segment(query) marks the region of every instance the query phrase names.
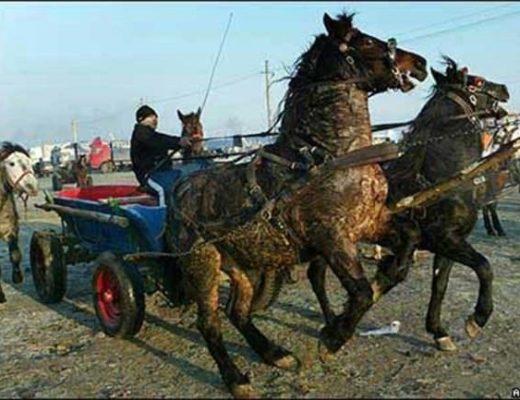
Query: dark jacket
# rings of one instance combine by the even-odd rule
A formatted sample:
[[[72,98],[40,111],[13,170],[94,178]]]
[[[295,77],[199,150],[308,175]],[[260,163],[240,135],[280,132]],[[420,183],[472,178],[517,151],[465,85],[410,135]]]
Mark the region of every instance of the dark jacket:
[[[168,154],[168,150],[176,150],[180,149],[179,142],[181,138],[160,133],[148,126],[140,124],[136,124],[132,133],[130,154],[134,173],[141,185],[145,186],[147,175],[157,164],[166,158]],[[161,169],[168,168],[169,163],[165,163]]]

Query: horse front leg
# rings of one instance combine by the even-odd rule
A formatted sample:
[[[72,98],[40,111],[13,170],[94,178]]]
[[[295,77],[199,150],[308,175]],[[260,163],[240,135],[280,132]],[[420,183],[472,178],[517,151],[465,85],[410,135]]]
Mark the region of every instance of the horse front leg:
[[[441,311],[442,303],[446,291],[453,262],[447,258],[436,254],[434,258],[432,283],[431,290],[431,295],[426,320],[426,330],[433,335],[438,349],[444,351],[453,351],[457,349],[448,333],[441,324]]]
[[[20,266],[21,262],[21,252],[19,246],[19,242],[17,234],[8,240],[8,244],[10,259],[12,266],[12,279],[13,283],[18,284],[22,283],[24,279],[24,275],[22,270]]]
[[[389,246],[393,251],[394,255],[385,256],[378,264],[378,268],[374,279],[371,285],[374,295],[373,301],[378,302],[382,295],[386,294],[397,285],[405,280],[413,263],[413,258],[414,252],[420,244],[421,236],[420,227],[410,220],[395,217],[392,229],[385,235],[389,238],[389,242],[384,244]]]
[[[323,256],[342,285],[348,293],[349,299],[342,313],[335,317],[332,322],[321,329],[320,336],[320,355],[322,360],[332,353],[336,353],[353,335],[360,320],[373,304],[373,294],[370,283],[365,276],[363,268],[357,257],[356,245],[346,238],[339,235],[321,235],[321,247],[316,247],[319,253]]]

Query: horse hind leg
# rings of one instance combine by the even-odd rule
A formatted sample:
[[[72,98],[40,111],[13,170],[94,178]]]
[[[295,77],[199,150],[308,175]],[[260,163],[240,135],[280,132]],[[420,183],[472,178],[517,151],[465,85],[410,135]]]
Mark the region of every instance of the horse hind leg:
[[[1,277],[2,273],[1,266],[0,267],[0,304],[6,302],[6,298],[4,293],[2,289],[1,281]]]
[[[197,248],[190,254],[180,260],[186,275],[186,283],[188,287],[188,291],[196,302],[198,311],[197,327],[205,340],[209,351],[217,365],[224,382],[234,397],[241,398],[256,397],[248,377],[242,374],[229,355],[223,341],[220,319],[218,315],[219,299],[218,293],[220,278],[221,262],[220,255],[213,245],[204,245]]]
[[[10,259],[12,266],[12,279],[13,283],[18,284],[22,283],[24,279],[24,275],[22,270],[20,266],[21,262],[21,252],[19,246],[18,239],[17,235],[8,241]]]
[[[494,228],[491,222],[490,215],[490,205],[487,205],[482,208],[482,211],[484,224],[486,231],[489,236],[497,236],[497,233]]]
[[[326,272],[328,264],[323,257],[318,257],[311,261],[307,272],[307,276],[311,284],[312,289],[317,298],[324,316],[326,325],[332,325],[335,315],[326,292]]]
[[[502,236],[502,237],[506,236],[506,234],[501,224],[497,211],[497,204],[496,202],[491,204],[489,208],[491,215],[493,226],[498,236]]]
[[[276,366],[283,369],[297,369],[299,366],[299,361],[287,350],[282,347],[275,344],[271,341],[254,325],[251,315],[251,305],[254,294],[254,288],[246,274],[237,267],[233,267],[229,272],[231,283],[231,291],[229,303],[226,309],[231,322],[243,336],[256,353],[268,364]]]

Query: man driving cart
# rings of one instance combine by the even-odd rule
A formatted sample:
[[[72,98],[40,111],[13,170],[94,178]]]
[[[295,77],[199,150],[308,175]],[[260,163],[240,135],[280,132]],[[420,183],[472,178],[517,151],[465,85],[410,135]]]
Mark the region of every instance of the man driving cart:
[[[154,193],[158,198],[160,206],[165,206],[164,186],[154,178],[154,172],[165,171],[171,168],[170,164],[164,161],[167,159],[169,150],[177,151],[181,149],[188,149],[192,147],[191,138],[173,136],[155,131],[158,125],[158,114],[150,107],[144,104],[136,112],[136,123],[132,134],[131,143],[131,149],[130,153],[133,170],[141,186]]]

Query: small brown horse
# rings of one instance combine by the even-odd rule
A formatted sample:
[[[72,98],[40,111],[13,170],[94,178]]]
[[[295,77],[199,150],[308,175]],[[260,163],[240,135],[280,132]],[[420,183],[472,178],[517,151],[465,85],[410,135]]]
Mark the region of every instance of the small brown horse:
[[[78,188],[83,188],[87,187],[92,186],[92,177],[88,175],[88,168],[87,159],[86,155],[80,155],[77,161],[74,162],[72,166],[72,172],[75,178],[76,183]]]
[[[182,137],[189,137],[192,141],[192,145],[191,149],[187,150],[183,150],[182,157],[189,157],[203,154],[203,142],[204,136],[202,123],[200,122],[201,110],[200,106],[197,111],[188,114],[184,114],[179,110],[177,110],[177,114],[179,118],[182,123]]]
[[[231,322],[266,363],[285,369],[298,366],[298,360],[287,350],[269,340],[254,324],[251,315],[251,304],[255,294],[254,278],[265,271],[290,269],[295,264],[320,258],[325,259],[339,278],[349,295],[349,302],[343,313],[322,330],[321,340],[327,351],[336,352],[351,337],[358,322],[373,303],[373,292],[356,255],[356,242],[377,236],[390,217],[385,205],[387,186],[383,172],[377,164],[367,164],[349,168],[339,166],[319,167],[325,160],[338,157],[372,144],[372,138],[367,96],[393,88],[407,91],[413,88],[410,76],[424,81],[427,75],[425,60],[421,56],[396,48],[395,41],[384,42],[355,28],[352,23],[352,16],[342,15],[334,19],[325,14],[323,22],[328,33],[318,36],[310,48],[300,57],[286,96],[280,135],[275,143],[266,147],[253,161],[230,168],[209,169],[193,174],[174,189],[169,203],[167,241],[172,252],[189,252],[180,257],[188,291],[198,306],[198,326],[219,369],[224,382],[234,396],[250,396],[254,393],[247,376],[242,374],[229,355],[223,341],[218,313],[220,272],[225,271],[231,278],[231,293],[227,309]],[[317,165],[311,172],[304,172],[306,163]]]
[[[24,195],[36,196],[38,192],[38,182],[35,176],[29,154],[23,147],[9,142],[3,142],[0,146],[0,240],[6,241],[8,244],[10,259],[13,268],[12,273],[12,280],[15,284],[23,282],[23,272],[20,267],[21,259],[21,253],[18,242],[19,232],[18,218],[19,219],[16,207],[15,194]],[[0,284],[0,303],[7,301]],[[1,277],[1,264],[0,266],[0,279]]]

